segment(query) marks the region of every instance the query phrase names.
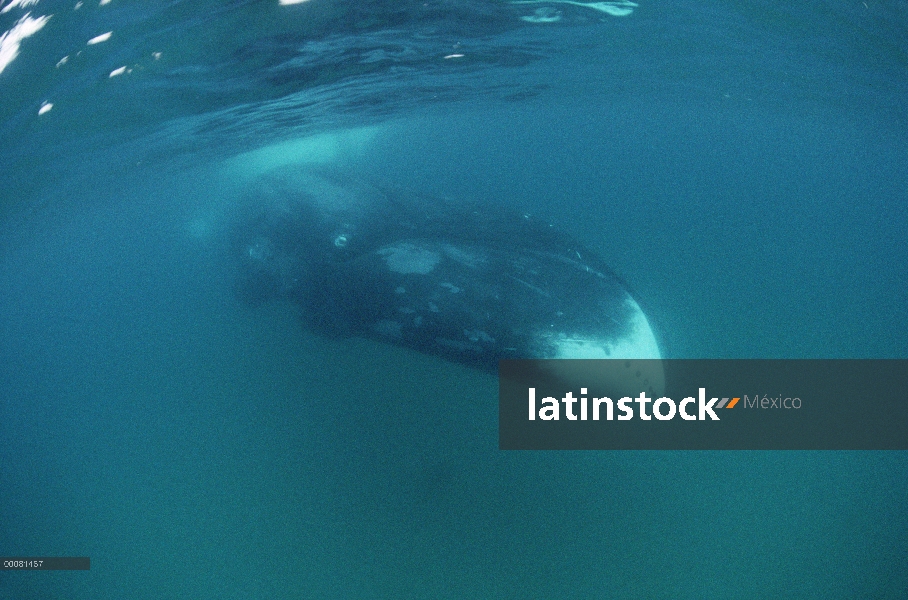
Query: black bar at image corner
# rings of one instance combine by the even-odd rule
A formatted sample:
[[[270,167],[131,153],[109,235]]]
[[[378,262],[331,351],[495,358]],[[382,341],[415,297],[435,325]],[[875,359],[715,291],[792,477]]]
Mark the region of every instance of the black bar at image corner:
[[[90,570],[90,557],[0,557],[0,570]]]

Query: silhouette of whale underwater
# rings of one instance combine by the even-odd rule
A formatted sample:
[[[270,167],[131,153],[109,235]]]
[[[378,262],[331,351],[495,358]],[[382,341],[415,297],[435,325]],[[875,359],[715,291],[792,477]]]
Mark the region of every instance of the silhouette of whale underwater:
[[[619,278],[601,260],[570,237],[548,225],[496,206],[466,205],[348,182],[332,175],[299,169],[268,176],[256,182],[246,215],[234,227],[232,247],[239,265],[238,292],[250,302],[284,297],[299,305],[307,325],[325,333],[368,337],[490,371],[495,371],[501,358],[597,358],[660,359],[659,346],[645,314]]]

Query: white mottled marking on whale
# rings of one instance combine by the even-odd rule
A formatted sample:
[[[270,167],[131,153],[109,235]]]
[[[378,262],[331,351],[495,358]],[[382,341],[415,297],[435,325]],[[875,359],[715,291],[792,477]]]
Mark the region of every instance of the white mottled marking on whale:
[[[480,253],[471,252],[449,244],[444,244],[441,249],[447,257],[468,267],[475,268],[486,261],[485,256]]]
[[[495,339],[489,335],[484,331],[478,330],[464,330],[464,334],[470,341],[475,342],[481,342],[494,343]]]
[[[437,252],[421,248],[413,244],[404,242],[393,246],[380,249],[377,254],[383,256],[391,271],[403,274],[429,274],[439,262],[441,258]]]

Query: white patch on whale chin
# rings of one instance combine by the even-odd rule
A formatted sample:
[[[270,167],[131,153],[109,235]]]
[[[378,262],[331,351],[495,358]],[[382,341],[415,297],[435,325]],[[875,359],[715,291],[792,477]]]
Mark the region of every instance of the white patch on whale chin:
[[[391,271],[402,274],[429,274],[441,260],[440,255],[436,252],[422,248],[410,243],[401,243],[394,246],[383,248],[378,251],[379,256],[383,256]]]
[[[644,313],[633,299],[627,298],[626,302],[633,312],[629,319],[629,333],[623,337],[615,339],[597,338],[593,336],[569,336],[563,333],[555,336],[549,333],[544,337],[549,337],[549,342],[554,348],[554,355],[550,358],[567,359],[661,359],[661,354],[654,334]]]
[[[626,323],[626,334],[616,338],[592,334],[577,336],[548,332],[541,336],[550,354],[544,358],[571,359],[618,359],[597,366],[594,372],[575,361],[554,360],[544,363],[543,367],[560,380],[576,386],[590,386],[607,391],[616,397],[637,395],[642,391],[655,398],[664,393],[665,378],[661,354],[654,334],[645,315],[636,302],[629,295],[624,302],[631,311]]]

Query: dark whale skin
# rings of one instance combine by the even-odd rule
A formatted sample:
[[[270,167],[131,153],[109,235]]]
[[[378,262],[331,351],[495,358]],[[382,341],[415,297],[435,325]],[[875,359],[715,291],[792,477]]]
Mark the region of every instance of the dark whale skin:
[[[563,232],[527,216],[498,207],[421,197],[406,192],[355,182],[326,172],[288,170],[257,181],[233,230],[231,247],[238,269],[237,289],[241,297],[252,302],[284,297],[299,305],[304,321],[313,329],[332,335],[358,335],[405,347],[489,371],[495,371],[501,358],[660,358],[659,346],[644,314],[621,280],[596,256]]]

